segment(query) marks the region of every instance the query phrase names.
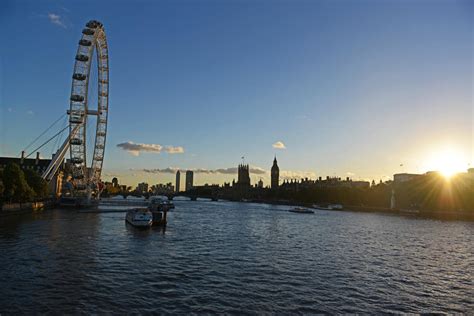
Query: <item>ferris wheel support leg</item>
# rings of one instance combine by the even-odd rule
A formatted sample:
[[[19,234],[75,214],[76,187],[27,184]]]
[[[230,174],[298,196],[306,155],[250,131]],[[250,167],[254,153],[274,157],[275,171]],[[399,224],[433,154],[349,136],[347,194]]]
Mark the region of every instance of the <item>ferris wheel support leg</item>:
[[[42,174],[42,178],[48,181],[48,182],[51,181],[54,176],[59,168],[66,153],[69,148],[70,143],[70,139],[75,135],[81,126],[82,125],[77,125],[71,132],[65,140],[61,147],[60,148],[56,153],[47,168]]]
[[[91,202],[92,191],[90,187],[88,187],[87,192],[87,204],[88,206]]]

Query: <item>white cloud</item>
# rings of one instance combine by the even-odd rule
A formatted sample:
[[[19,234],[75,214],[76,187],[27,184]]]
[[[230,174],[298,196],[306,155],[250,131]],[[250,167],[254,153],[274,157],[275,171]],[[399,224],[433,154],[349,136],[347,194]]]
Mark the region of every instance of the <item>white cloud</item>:
[[[159,169],[160,168],[152,169],[142,169],[143,172],[148,173],[167,173],[174,174],[178,170],[184,171],[191,170],[196,173],[207,174],[238,174],[238,169],[237,167],[210,169],[196,168],[198,169],[182,169],[171,167],[167,167],[169,168],[165,168]],[[257,167],[253,167],[251,166],[249,170],[251,174],[256,174],[260,175],[268,173],[263,168]]]
[[[349,171],[349,172],[346,173],[346,175],[350,177],[355,176],[355,173]]]
[[[50,22],[63,28],[66,28],[66,26],[63,21],[60,15],[59,15],[52,13],[48,13],[48,18]]]
[[[175,154],[184,153],[184,148],[180,146],[175,146],[177,147],[171,146],[166,146],[164,151],[170,154]]]
[[[250,173],[259,174],[265,174],[267,171],[265,169],[258,167],[250,167]]]
[[[223,168],[212,170],[211,169],[209,173],[231,174],[237,174],[238,172],[238,168],[236,167],[233,167],[229,168]],[[253,174],[265,174],[267,171],[259,167],[250,166],[249,168],[249,172]]]
[[[148,144],[134,143],[130,141],[127,142],[118,144],[117,143],[117,147],[121,148],[129,153],[134,156],[139,156],[140,152],[144,152],[159,153],[161,152],[163,147],[161,145],[157,144]]]
[[[105,172],[101,174],[103,175],[101,176],[106,177],[112,178],[115,177],[119,177],[123,175],[121,174],[113,173],[109,173]]]
[[[173,174],[177,172],[180,169],[172,167],[166,167],[168,168],[158,169],[160,168],[152,169],[142,169],[141,171],[145,172],[146,173],[153,173],[151,174],[164,173]]]
[[[7,111],[11,113],[12,112],[12,108],[10,107],[6,109],[8,110]]]
[[[284,143],[280,141],[275,142],[272,146],[273,148],[280,149],[286,149],[286,147]]]
[[[34,115],[34,112],[32,110],[28,110],[27,113],[29,115]]]
[[[184,148],[179,146],[166,146],[164,147],[158,144],[150,144],[136,143],[129,141],[128,142],[122,143],[115,145],[120,148],[121,148],[129,153],[134,156],[139,156],[141,151],[142,152],[156,153],[158,154],[165,150],[166,153],[173,154],[184,153]]]
[[[282,170],[284,171],[280,171],[280,176],[283,180],[300,179],[306,178],[315,179],[316,177],[316,173],[312,171],[298,171]]]

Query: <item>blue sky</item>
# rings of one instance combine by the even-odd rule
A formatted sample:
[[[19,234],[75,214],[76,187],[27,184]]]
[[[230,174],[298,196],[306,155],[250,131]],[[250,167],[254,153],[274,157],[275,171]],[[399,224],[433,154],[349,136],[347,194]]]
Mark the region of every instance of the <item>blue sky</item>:
[[[1,1],[0,6],[0,120],[0,155],[16,155],[35,137],[67,109],[74,58],[83,25],[90,19],[98,19],[105,25],[110,50],[110,112],[104,178],[116,175],[131,185],[143,180],[153,183],[173,181],[174,175],[164,172],[149,173],[142,170],[174,168],[211,170],[235,167],[243,157],[253,167],[269,170],[275,153],[285,177],[316,176],[350,176],[356,179],[386,179],[396,172],[423,172],[437,167],[433,157],[449,150],[457,155],[459,164],[467,168],[473,157],[473,5],[466,1],[196,1]],[[127,152],[116,146],[125,142],[183,147],[184,153]],[[195,176],[197,183],[231,181],[234,174],[201,172]],[[268,185],[269,174],[257,173],[252,175],[253,182],[262,177]],[[286,149],[273,148],[277,141],[284,142]],[[50,156],[54,145],[42,153]]]

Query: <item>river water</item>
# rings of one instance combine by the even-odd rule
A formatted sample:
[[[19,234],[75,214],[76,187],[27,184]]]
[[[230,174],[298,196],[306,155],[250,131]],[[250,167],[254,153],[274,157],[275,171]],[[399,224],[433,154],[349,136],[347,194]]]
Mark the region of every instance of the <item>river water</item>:
[[[311,313],[474,312],[474,223],[423,219],[365,213],[317,211],[313,214],[296,214],[288,212],[289,207],[260,204],[196,201],[175,201],[176,209],[168,215],[169,223],[165,230],[159,228],[142,231],[134,229],[124,222],[125,213],[82,213],[72,210],[51,210],[36,214],[0,218],[0,314],[27,313],[149,313],[273,313],[278,314]]]

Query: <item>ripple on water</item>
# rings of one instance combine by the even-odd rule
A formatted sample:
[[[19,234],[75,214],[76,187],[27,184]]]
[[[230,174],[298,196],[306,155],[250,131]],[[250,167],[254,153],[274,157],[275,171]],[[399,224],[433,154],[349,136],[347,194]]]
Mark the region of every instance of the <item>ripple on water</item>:
[[[432,221],[373,214],[322,211],[310,216],[300,216],[286,212],[285,207],[253,204],[176,201],[176,211],[169,213],[169,226],[164,230],[137,231],[124,223],[124,213],[87,214],[66,210],[52,210],[36,216],[0,219],[0,278],[2,285],[0,292],[0,313],[156,313],[275,313],[280,314],[365,313],[470,312],[474,311],[472,269],[474,265],[473,244],[474,223]]]

